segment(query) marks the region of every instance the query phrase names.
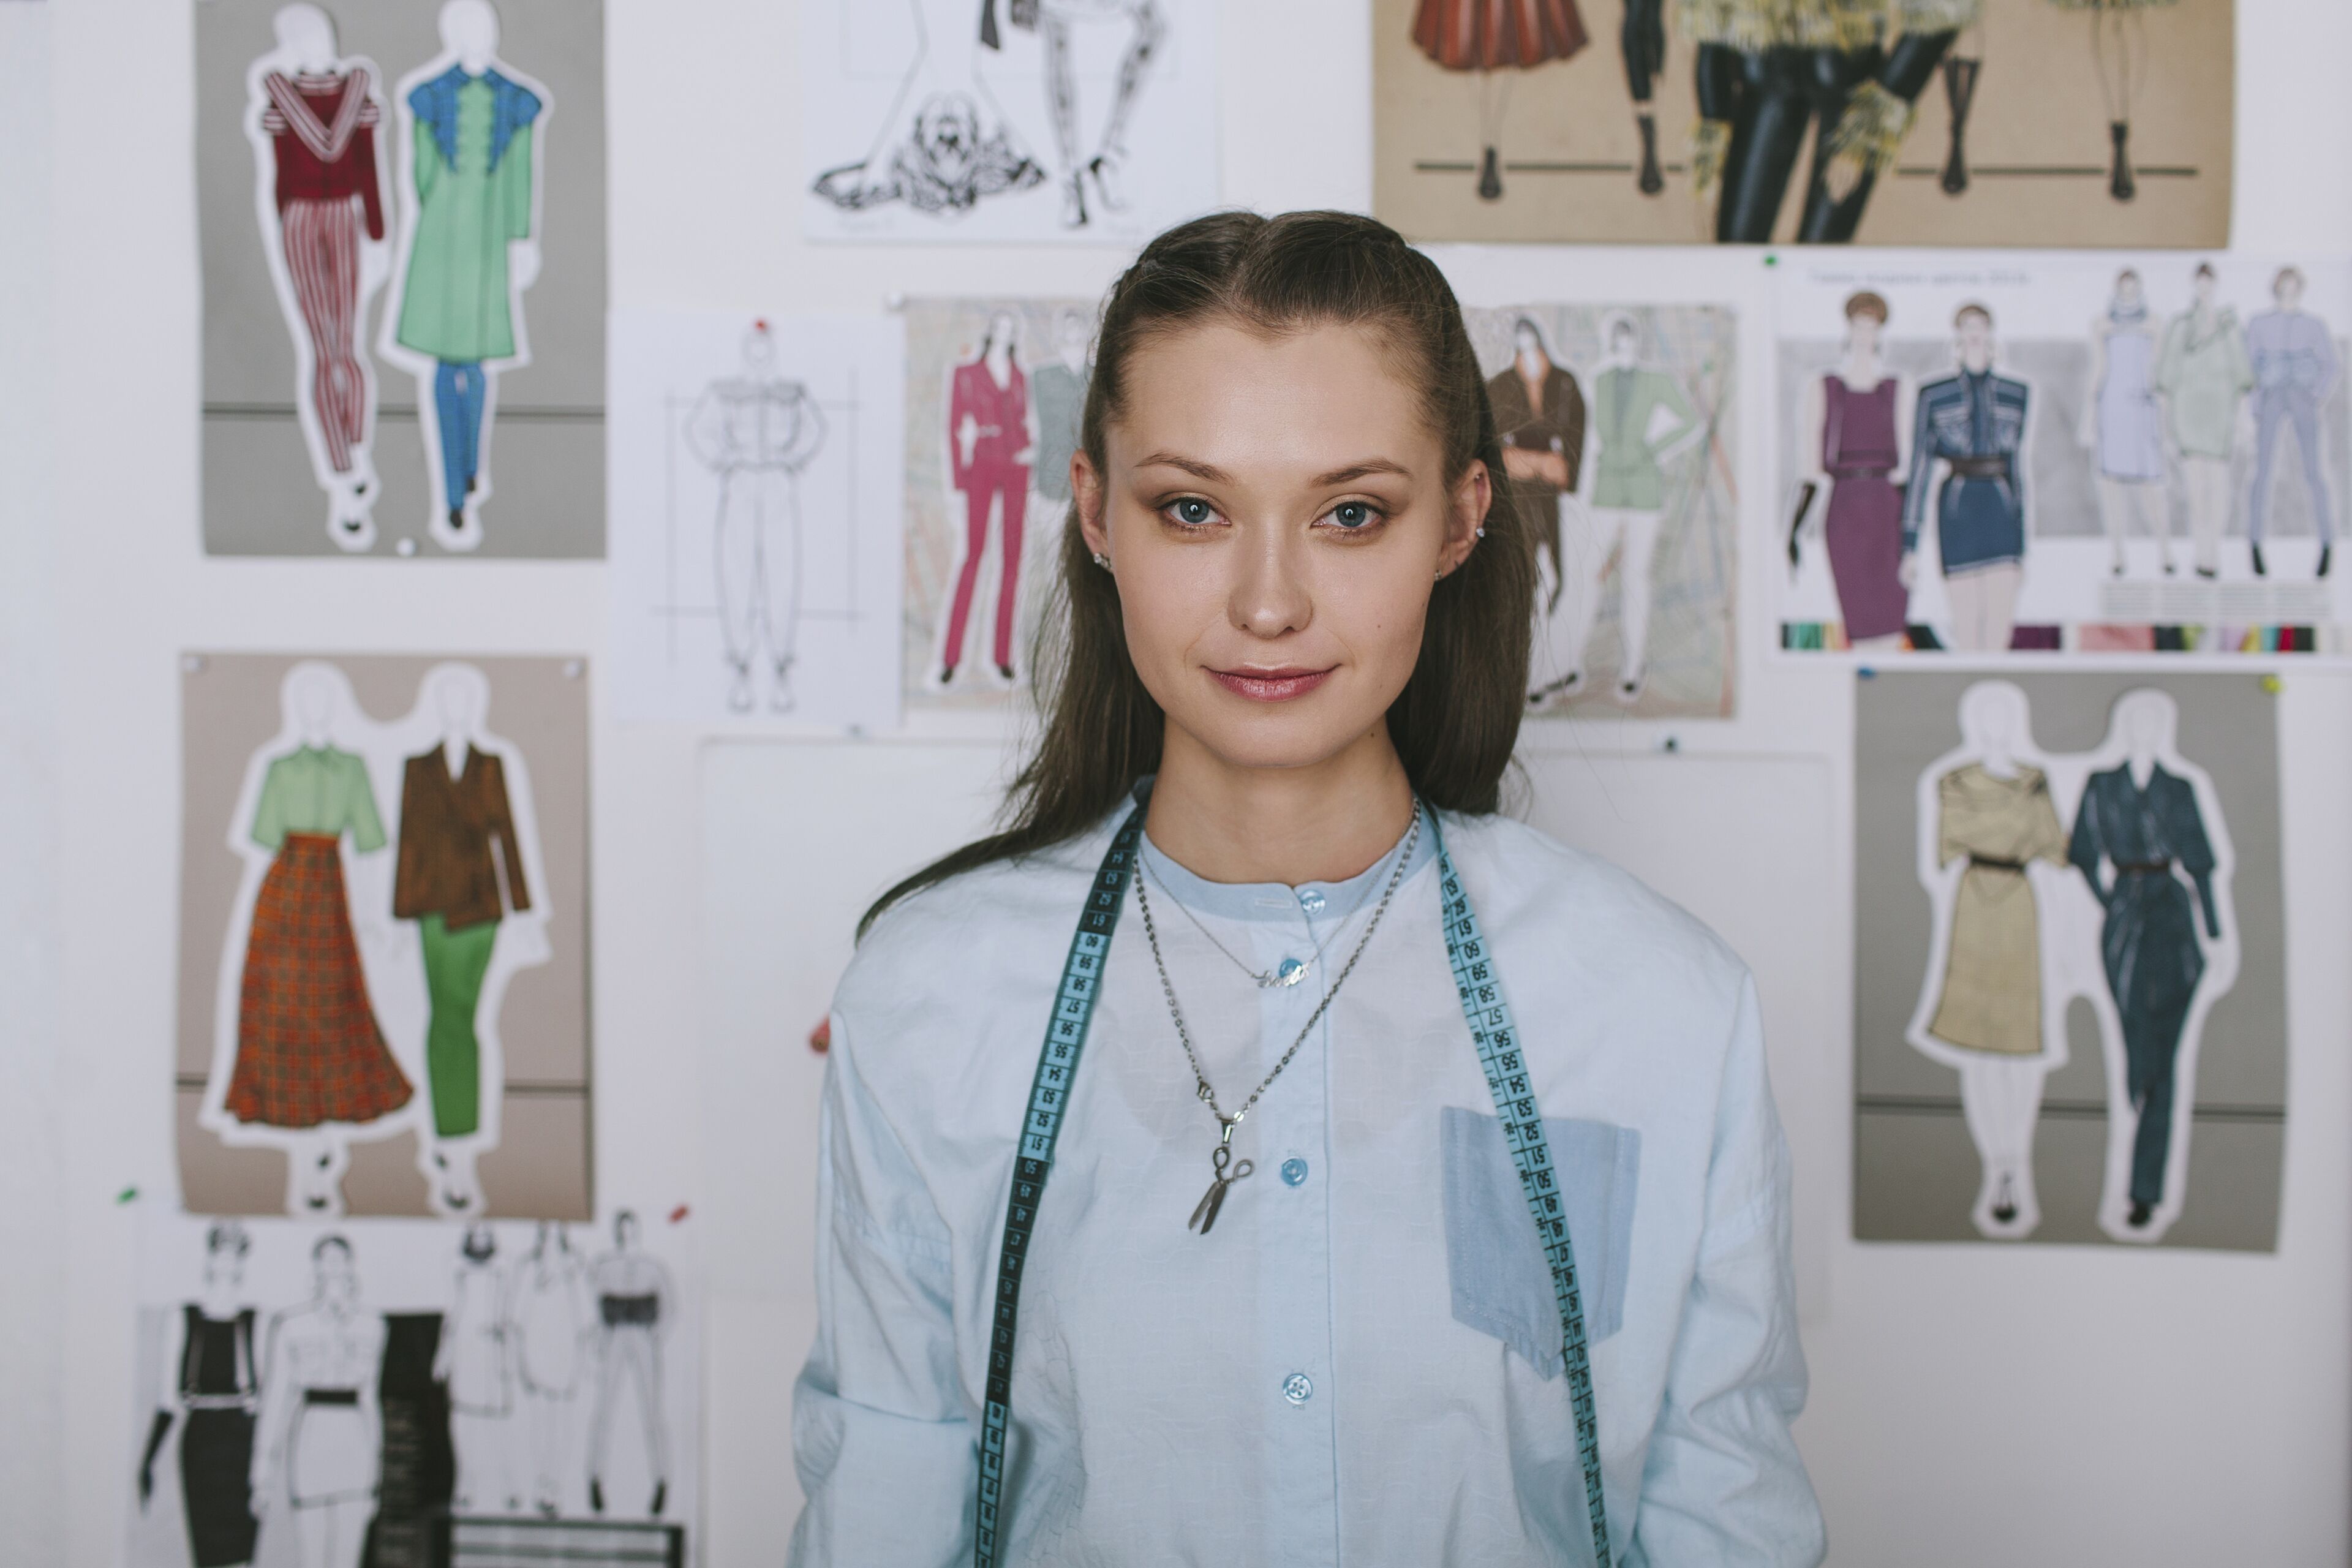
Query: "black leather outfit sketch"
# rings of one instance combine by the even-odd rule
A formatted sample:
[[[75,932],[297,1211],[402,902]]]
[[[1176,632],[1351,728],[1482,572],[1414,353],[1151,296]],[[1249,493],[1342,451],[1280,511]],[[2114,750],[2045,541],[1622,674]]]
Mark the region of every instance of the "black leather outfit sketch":
[[[1853,241],[1877,176],[1892,165],[1924,92],[1959,31],[1976,21],[1981,0],[1676,0],[1679,27],[1697,47],[1696,70],[1701,127],[1692,160],[1696,195],[1717,193],[1716,238],[1729,243],[1769,243],[1809,127],[1819,126],[1796,238],[1804,243]],[[1852,179],[1832,172],[1842,163]]]
[[[176,1384],[177,1418],[181,1425],[178,1468],[193,1568],[231,1568],[252,1562],[257,1531],[247,1490],[260,1392],[255,1353],[256,1311],[247,1308],[229,1319],[214,1319],[193,1301],[183,1307],[182,1351]],[[142,1500],[151,1482],[152,1463],[174,1416],[168,1411],[158,1411],[141,1472]]]
[[[804,384],[768,374],[773,350],[763,326],[746,338],[744,374],[713,383],[698,402],[688,422],[687,441],[698,461],[719,476],[719,497],[715,524],[714,569],[722,641],[731,674],[728,703],[738,712],[753,708],[753,663],[762,658],[772,673],[768,706],[778,712],[793,707],[791,682],[801,598],[802,533],[797,479],[824,446],[827,428],[822,412]]]
[[[2161,1199],[2174,1119],[2175,1066],[2189,1013],[2207,964],[2197,932],[2197,904],[2201,904],[2207,934],[2218,941],[2222,933],[2212,882],[2215,861],[2191,784],[2157,764],[2143,789],[2125,766],[2095,774],[2088,780],[2075,822],[2068,857],[2089,882],[2106,911],[2102,934],[2103,959],[2124,1034],[2130,1099],[2138,1115],[2130,1171],[2131,1225],[2143,1226]],[[2196,905],[2176,868],[2196,887]]]

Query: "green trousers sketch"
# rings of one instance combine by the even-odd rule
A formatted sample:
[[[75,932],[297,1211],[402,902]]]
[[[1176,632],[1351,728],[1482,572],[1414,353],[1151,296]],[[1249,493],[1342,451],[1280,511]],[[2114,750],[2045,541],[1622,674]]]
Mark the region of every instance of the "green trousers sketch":
[[[423,916],[420,925],[430,1010],[425,1049],[427,1075],[436,1133],[444,1139],[469,1135],[478,1131],[480,1094],[479,1044],[476,1029],[476,1016],[499,922],[490,921],[451,931],[438,913]]]

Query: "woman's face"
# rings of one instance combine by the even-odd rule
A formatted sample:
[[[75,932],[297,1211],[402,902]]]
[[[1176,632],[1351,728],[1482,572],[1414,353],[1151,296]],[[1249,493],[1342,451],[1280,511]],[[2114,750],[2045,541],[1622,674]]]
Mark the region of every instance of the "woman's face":
[[[1076,466],[1082,525],[1089,548],[1109,557],[1120,594],[1128,648],[1142,680],[1175,728],[1229,765],[1255,769],[1313,766],[1376,734],[1416,664],[1433,578],[1466,557],[1489,500],[1483,464],[1446,487],[1442,450],[1415,389],[1402,380],[1382,342],[1365,329],[1326,326],[1270,339],[1222,323],[1184,329],[1150,341],[1127,359],[1124,413],[1106,428],[1106,468],[1098,475],[1082,453]]]

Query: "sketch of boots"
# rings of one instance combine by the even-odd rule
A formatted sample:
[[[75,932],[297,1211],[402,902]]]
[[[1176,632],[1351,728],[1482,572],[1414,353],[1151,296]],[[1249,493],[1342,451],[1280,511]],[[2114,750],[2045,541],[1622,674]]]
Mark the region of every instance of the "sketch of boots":
[[[1489,144],[1484,151],[1477,187],[1477,195],[1484,201],[1494,202],[1501,199],[1504,189],[1499,171],[1498,151]]]
[[[2110,123],[2113,155],[2110,192],[2114,199],[2119,202],[2130,202],[2136,195],[2137,186],[2128,154],[2127,142],[2129,129],[2127,121],[2116,121]]]
[[[1969,181],[1965,145],[1965,129],[1982,63],[1979,59],[1951,57],[1943,61],[1941,68],[1950,117],[1949,153],[1941,175],[1940,187],[1948,195],[1958,196],[1967,191]]]

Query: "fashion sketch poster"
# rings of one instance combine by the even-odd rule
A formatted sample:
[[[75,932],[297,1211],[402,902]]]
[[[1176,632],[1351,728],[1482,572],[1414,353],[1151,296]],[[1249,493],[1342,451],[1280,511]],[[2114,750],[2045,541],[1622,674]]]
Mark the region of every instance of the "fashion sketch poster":
[[[1873,660],[1927,654],[2343,654],[2352,614],[2352,580],[2341,554],[2352,474],[2352,402],[2344,379],[2352,323],[2352,272],[2340,262],[2200,253],[1822,255],[1788,254],[1776,272],[1775,446],[1779,484],[1771,516],[1776,642],[1793,654],[1850,651]]]
[[[628,718],[715,722],[769,721],[871,731],[894,727],[898,720],[905,333],[898,319],[625,310],[614,318],[613,378],[612,669],[618,711]]]
[[[1206,0],[800,0],[803,156],[794,192],[810,238],[949,244],[1003,242],[1129,246],[1218,205],[1214,6]]]
[[[203,282],[204,548],[214,555],[600,556],[604,552],[605,195],[602,4],[558,0],[210,0],[195,10],[195,163]]]
[[[2275,1246],[2288,1106],[2276,701],[2252,674],[1882,674],[1857,681],[1854,802],[1854,1236],[1863,1240],[2048,1242],[2267,1250]]]
[[[1734,711],[1738,447],[1737,316],[1727,307],[1549,304],[1467,309],[1464,318],[1487,382],[1515,505],[1535,542],[1539,578],[1528,710],[1534,716],[1722,717]]]
[[[700,1268],[696,1225],[676,1205],[612,1209],[592,1221],[243,1220],[142,1209],[125,1487],[125,1561],[134,1568],[341,1568],[443,1561],[690,1562],[699,1488]]]
[[[586,927],[586,665],[569,659],[194,654],[183,659],[184,781],[179,1038],[174,1075],[182,1193],[193,1213],[583,1218],[592,1204]]]
[[[1071,500],[1069,472],[1091,374],[1097,305],[1076,299],[910,300],[906,308],[904,686],[910,707],[994,706],[1028,679],[1028,660],[1038,616],[1058,568]]]
[[[2233,118],[2233,7],[2221,0],[1378,0],[1373,6],[1375,212],[1420,239],[2059,247],[2223,246],[2229,240]]]

